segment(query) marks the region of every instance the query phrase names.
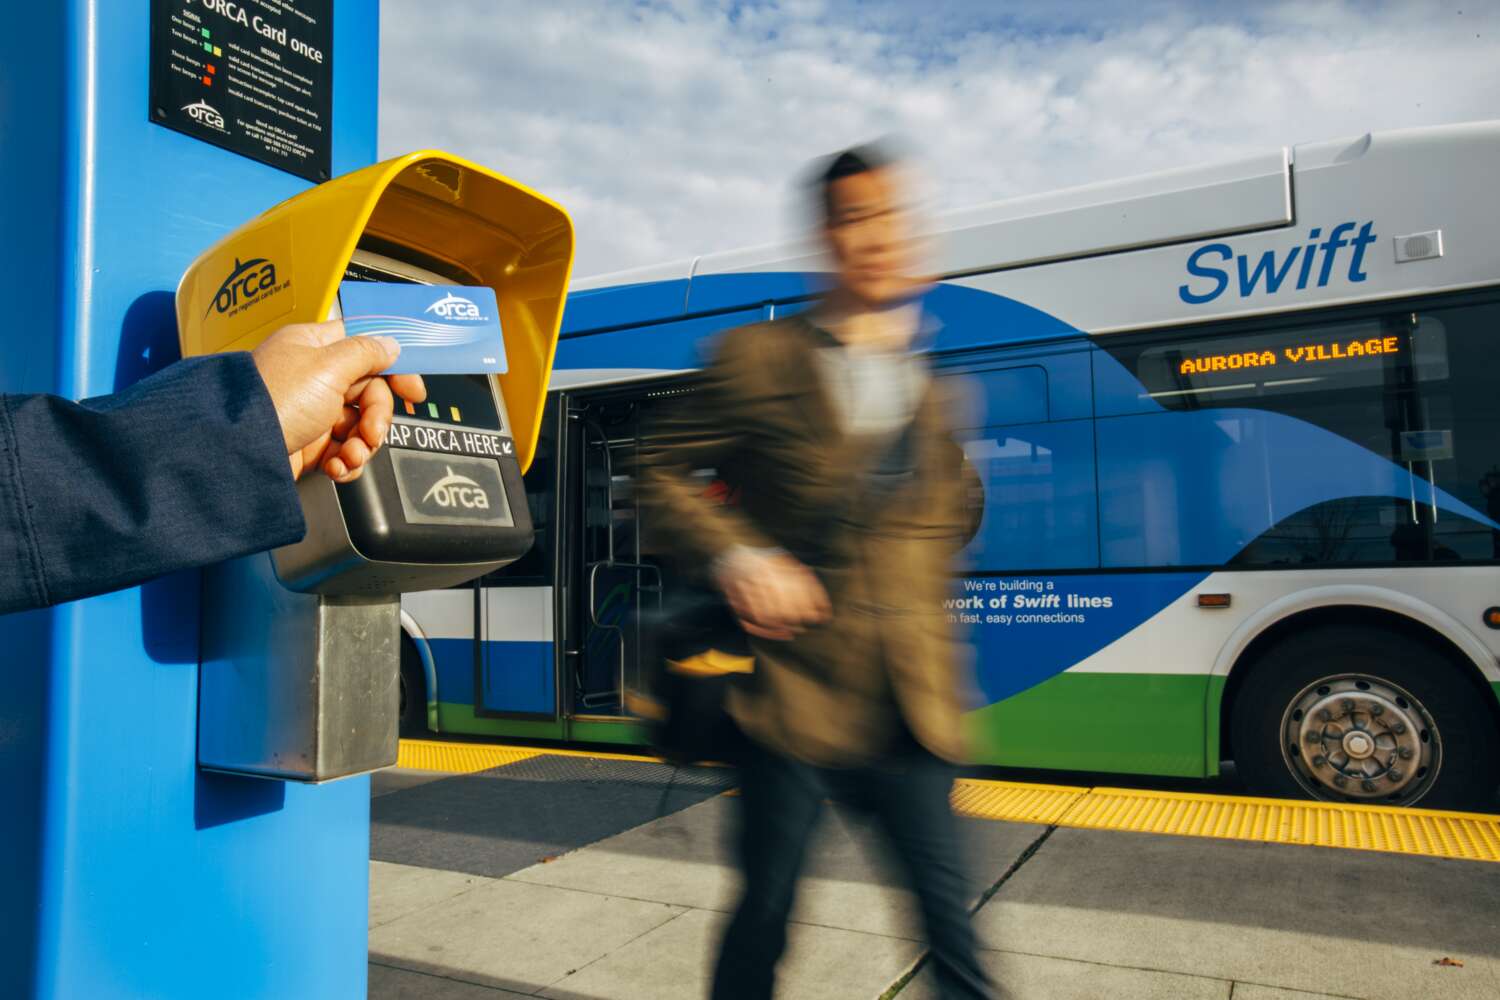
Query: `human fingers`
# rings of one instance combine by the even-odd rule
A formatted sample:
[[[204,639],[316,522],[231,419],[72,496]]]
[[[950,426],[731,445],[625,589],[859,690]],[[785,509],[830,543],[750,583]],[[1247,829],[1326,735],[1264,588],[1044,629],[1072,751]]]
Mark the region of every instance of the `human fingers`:
[[[345,485],[353,482],[360,478],[363,473],[363,468],[348,469],[337,457],[324,464],[324,472],[339,485]]]
[[[304,324],[308,332],[304,336],[319,346],[327,346],[340,341],[346,338],[346,333],[342,319],[336,319],[323,322]]]
[[[762,619],[767,623],[800,630],[803,626],[823,620],[826,616],[827,606],[826,594],[814,573],[799,561],[788,556],[777,556],[765,564],[763,575],[770,597],[768,598],[770,619]]]
[[[739,619],[740,626],[744,631],[753,636],[773,641],[788,641],[794,637],[794,633],[785,628],[774,629],[761,626],[753,622],[743,619]]]
[[[746,630],[770,639],[784,630],[770,620],[771,611],[767,593],[762,582],[753,574],[748,574],[734,581],[726,591],[726,597],[742,626],[749,626]]]
[[[384,379],[377,378],[369,381],[358,400],[359,418],[357,427],[358,435],[369,447],[372,452],[381,445],[390,426],[394,407],[394,400],[390,388]]]
[[[342,410],[332,429],[332,436],[341,442],[349,436],[358,425],[360,418],[360,410],[353,406],[345,405]]]
[[[308,469],[317,468],[321,466],[324,454],[331,440],[331,434],[325,432],[322,436],[289,455],[293,469],[293,478],[298,479]]]
[[[341,482],[352,481],[362,469],[373,454],[374,450],[368,446],[364,440],[357,436],[353,436],[342,443],[335,457],[342,463],[346,470],[345,476],[336,478]]]
[[[755,620],[762,627],[791,635],[801,631],[807,617],[802,601],[803,590],[798,579],[793,575],[778,570],[761,574],[759,610]]]
[[[341,319],[317,323],[293,323],[280,327],[269,335],[254,349],[253,353],[262,354],[268,352],[275,353],[288,349],[299,349],[323,347],[343,339],[345,332]]]
[[[315,461],[308,462],[308,467],[321,469],[325,467],[328,460],[338,455],[344,443],[345,437],[333,436],[326,440],[322,450],[317,456]]]
[[[420,403],[426,401],[427,393],[422,376],[415,374],[398,374],[384,377],[397,396],[414,403]]]
[[[736,578],[725,580],[722,585],[722,590],[724,597],[730,608],[738,619],[745,620],[753,617],[753,611],[749,594],[744,580]]]
[[[394,338],[383,336],[347,337],[322,347],[321,353],[324,372],[348,399],[347,391],[362,380],[379,374],[396,361],[400,353],[400,345]]]
[[[801,574],[800,586],[802,593],[800,602],[806,613],[806,622],[825,622],[831,615],[831,604],[826,590],[817,575],[808,567],[800,566]]]
[[[344,392],[344,402],[349,403],[355,402],[365,390],[375,376],[368,377],[359,379],[347,386]]]
[[[342,441],[335,440],[330,443],[326,456],[319,464],[327,476],[339,484],[351,483],[361,477],[368,456],[367,452],[361,454],[357,449],[365,447],[360,439],[354,438],[349,441]],[[351,448],[351,444],[358,447]]]

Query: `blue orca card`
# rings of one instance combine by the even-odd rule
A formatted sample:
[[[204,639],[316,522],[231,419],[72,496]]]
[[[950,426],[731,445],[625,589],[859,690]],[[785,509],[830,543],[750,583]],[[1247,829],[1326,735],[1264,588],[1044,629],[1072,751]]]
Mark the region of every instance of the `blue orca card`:
[[[349,336],[391,336],[401,345],[401,355],[388,373],[447,374],[500,374],[508,370],[495,293],[490,287],[346,281],[340,284],[339,300],[346,332]]]

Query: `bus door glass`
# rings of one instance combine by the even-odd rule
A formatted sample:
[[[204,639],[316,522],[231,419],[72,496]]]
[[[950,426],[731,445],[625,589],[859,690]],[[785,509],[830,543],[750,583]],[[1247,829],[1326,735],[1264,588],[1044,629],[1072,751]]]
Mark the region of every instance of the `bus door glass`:
[[[624,694],[646,690],[639,622],[642,615],[660,608],[672,573],[653,546],[651,527],[638,507],[637,486],[639,456],[663,406],[675,403],[685,390],[660,386],[573,404],[571,422],[578,449],[579,501],[576,522],[577,540],[571,560],[576,584],[568,653],[572,711],[578,715],[627,716]]]
[[[655,589],[654,571],[642,564],[635,492],[635,468],[639,443],[639,405],[632,399],[592,400],[575,406],[580,460],[580,482],[576,556],[577,645],[570,649],[573,715],[622,716],[624,689],[639,669],[639,634],[637,624],[645,589]]]
[[[533,547],[520,559],[482,579],[479,584],[480,654],[476,657],[475,702],[476,715],[494,717],[555,717],[557,709],[554,596],[557,506],[557,411],[562,402],[554,397],[546,410],[533,463],[524,478],[535,535]]]

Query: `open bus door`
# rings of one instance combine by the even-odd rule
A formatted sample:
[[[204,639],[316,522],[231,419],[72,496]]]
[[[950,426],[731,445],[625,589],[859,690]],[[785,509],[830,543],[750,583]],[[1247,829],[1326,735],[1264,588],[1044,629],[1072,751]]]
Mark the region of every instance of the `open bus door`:
[[[648,694],[639,622],[642,614],[660,608],[672,574],[651,551],[649,524],[644,526],[636,494],[638,458],[659,408],[681,396],[686,389],[655,383],[588,392],[557,392],[548,404],[535,461],[525,477],[537,534],[534,549],[514,565],[484,578],[472,591],[473,624],[460,630],[473,637],[474,716],[485,721],[473,729],[456,716],[444,728],[531,737],[631,743],[644,739],[628,706],[631,694]]]
[[[533,548],[517,562],[460,589],[409,595],[406,604],[439,666],[435,685],[413,674],[413,688],[438,692],[440,730],[604,742],[638,742],[643,736],[630,725],[625,694],[642,688],[640,613],[661,605],[662,572],[644,548],[635,495],[635,474],[644,414],[653,408],[652,392],[637,387],[590,394],[554,392],[546,408],[534,461],[525,478],[536,537]]]
[[[629,720],[626,695],[643,687],[642,640],[639,628],[641,614],[661,605],[663,584],[661,568],[645,550],[636,492],[636,478],[644,424],[652,403],[637,392],[569,399],[569,449],[576,458],[569,468],[576,485],[565,492],[578,503],[570,518],[573,535],[568,571],[570,575],[563,676],[568,690],[567,711],[574,719],[604,722]]]

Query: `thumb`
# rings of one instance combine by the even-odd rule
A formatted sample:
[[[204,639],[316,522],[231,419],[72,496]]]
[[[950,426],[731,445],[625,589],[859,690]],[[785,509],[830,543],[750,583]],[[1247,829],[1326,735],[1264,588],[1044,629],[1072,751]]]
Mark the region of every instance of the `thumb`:
[[[336,380],[341,388],[346,390],[357,381],[379,374],[396,361],[400,353],[400,345],[395,339],[387,336],[351,336],[322,347],[320,360],[325,372]]]

